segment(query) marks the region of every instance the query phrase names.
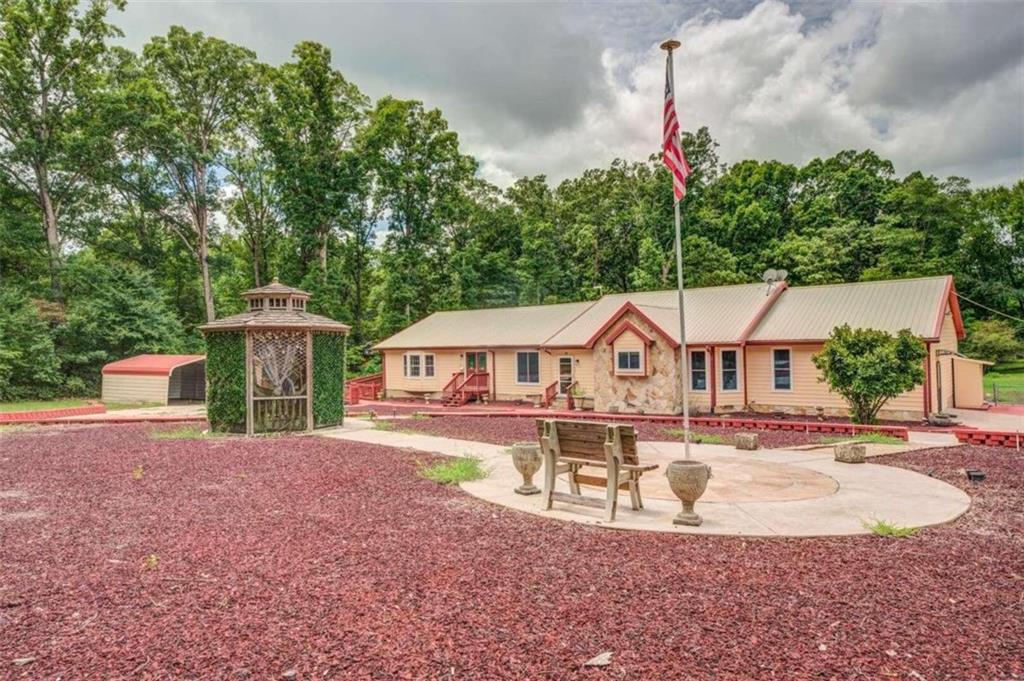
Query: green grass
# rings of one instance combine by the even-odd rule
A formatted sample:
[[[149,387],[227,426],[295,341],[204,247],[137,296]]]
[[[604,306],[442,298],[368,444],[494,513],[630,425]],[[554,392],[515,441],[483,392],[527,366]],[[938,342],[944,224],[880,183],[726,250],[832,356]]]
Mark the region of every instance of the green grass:
[[[995,388],[999,388],[999,402],[1024,402],[1024,360],[1014,360],[994,365],[985,372],[983,381],[986,398],[991,399]]]
[[[823,444],[833,444],[843,442],[855,442],[879,444],[891,444],[902,445],[907,443],[903,439],[881,433],[873,432],[867,432],[853,435],[841,436],[826,436],[819,439],[819,442]]]
[[[464,456],[428,465],[420,463],[418,474],[425,478],[443,484],[458,484],[487,477],[488,471],[483,468],[480,459],[470,456]]]
[[[885,537],[902,538],[914,537],[918,532],[920,528],[898,526],[883,520],[877,520],[873,523],[864,522],[864,527],[868,529],[876,535]]]
[[[90,401],[83,399],[70,399],[40,400],[32,400],[0,403],[0,412],[33,411],[40,410],[66,408],[86,406]]]
[[[727,436],[715,434],[695,432],[691,430],[690,435],[690,439],[691,443],[700,444],[719,444],[726,445],[731,444],[731,439]],[[685,430],[678,428],[671,428],[662,430],[665,434],[673,438],[684,439]]]
[[[198,426],[184,426],[174,429],[154,429],[149,432],[150,438],[156,440],[186,440],[203,439],[209,437],[216,437],[216,435],[205,433]]]

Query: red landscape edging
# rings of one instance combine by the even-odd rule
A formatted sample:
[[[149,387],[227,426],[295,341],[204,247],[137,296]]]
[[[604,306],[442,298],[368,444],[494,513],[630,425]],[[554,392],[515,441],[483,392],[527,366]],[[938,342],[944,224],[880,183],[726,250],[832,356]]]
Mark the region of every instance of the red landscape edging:
[[[864,425],[848,423],[791,421],[787,420],[771,420],[699,416],[690,418],[691,425],[700,426],[763,430],[773,430],[844,435],[873,432],[898,438],[907,441],[909,437],[909,429],[902,426],[880,425]],[[536,413],[513,411],[482,410],[474,412],[461,412],[421,411],[421,415],[432,418],[450,416],[498,417],[543,418],[586,418],[609,421],[640,421],[669,424],[682,424],[682,417],[678,416],[594,413],[540,410]]]
[[[14,423],[37,422],[41,420],[56,419],[63,417],[82,416],[106,413],[105,405],[99,404],[80,407],[74,407],[42,410],[0,413],[0,423]]]
[[[971,429],[959,428],[952,431],[960,442],[975,445],[995,446],[1019,449],[1024,448],[1024,433],[1009,431],[998,431]]]

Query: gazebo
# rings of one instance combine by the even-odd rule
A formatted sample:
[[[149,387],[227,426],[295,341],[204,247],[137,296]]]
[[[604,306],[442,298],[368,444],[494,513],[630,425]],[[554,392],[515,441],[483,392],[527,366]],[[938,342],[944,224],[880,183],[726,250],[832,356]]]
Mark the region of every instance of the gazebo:
[[[247,312],[216,320],[200,327],[206,339],[207,414],[212,431],[256,433],[305,430],[341,424],[343,417],[343,399],[345,342],[350,326],[305,310],[311,294],[282,284],[275,278],[271,284],[243,292],[248,304]]]

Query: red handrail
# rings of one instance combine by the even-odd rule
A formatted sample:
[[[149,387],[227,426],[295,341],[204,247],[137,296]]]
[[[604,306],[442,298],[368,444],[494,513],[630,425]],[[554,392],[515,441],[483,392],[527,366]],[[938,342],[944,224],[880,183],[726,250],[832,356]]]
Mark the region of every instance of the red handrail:
[[[451,378],[442,389],[442,398],[447,399],[453,396],[458,391],[457,387],[463,375],[463,372],[459,371],[453,373]]]
[[[558,380],[546,387],[544,392],[542,406],[546,407],[551,405],[557,395],[560,381]]]
[[[382,373],[376,373],[349,380],[346,387],[347,402],[350,404],[356,404],[363,399],[373,400],[377,398],[378,394],[383,388],[383,377]]]

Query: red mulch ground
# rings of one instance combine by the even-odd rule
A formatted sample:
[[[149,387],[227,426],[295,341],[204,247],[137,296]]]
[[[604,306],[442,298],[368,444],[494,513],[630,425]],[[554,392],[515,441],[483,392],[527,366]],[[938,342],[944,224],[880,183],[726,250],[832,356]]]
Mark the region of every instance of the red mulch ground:
[[[141,425],[42,429],[0,435],[0,675],[9,678],[278,678],[293,670],[295,678],[634,679],[707,678],[1015,678],[1024,675],[1024,539],[1024,465],[1014,452],[976,447],[916,453],[898,461],[960,482],[959,466],[983,468],[989,480],[974,488],[976,507],[957,523],[902,540],[869,537],[825,539],[758,540],[621,532],[554,521],[503,509],[417,477],[413,452],[311,437],[153,441]],[[603,650],[615,653],[611,665],[598,670],[580,665]]]
[[[506,445],[525,440],[536,440],[536,418],[522,417],[492,417],[444,416],[415,419],[389,419],[395,429],[415,431],[433,435]],[[782,448],[820,442],[823,436],[819,434],[808,434],[792,431],[747,431],[733,428],[701,427],[693,429],[696,434],[711,434],[729,438],[739,432],[758,432],[761,446],[769,448]],[[633,424],[640,440],[655,441],[683,440],[679,427],[641,421]]]

